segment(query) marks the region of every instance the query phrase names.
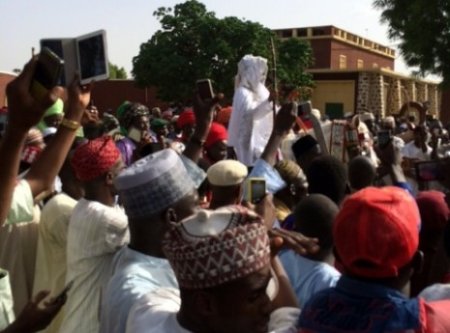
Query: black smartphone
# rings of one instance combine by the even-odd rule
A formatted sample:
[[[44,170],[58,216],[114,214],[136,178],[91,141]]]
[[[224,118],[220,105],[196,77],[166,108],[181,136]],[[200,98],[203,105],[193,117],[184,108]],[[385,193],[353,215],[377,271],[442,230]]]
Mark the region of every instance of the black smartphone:
[[[378,146],[381,147],[385,147],[388,145],[392,138],[391,131],[389,130],[382,130],[377,133]]]
[[[214,98],[214,93],[211,80],[209,79],[201,79],[203,80],[199,80],[196,82],[197,88],[197,90],[202,100],[210,100]]]
[[[31,82],[30,91],[33,97],[37,99],[43,99],[48,92],[57,85],[63,68],[64,62],[53,52],[48,48],[44,47],[39,54],[34,73]]]
[[[266,194],[266,182],[264,178],[250,178],[249,181],[249,194],[250,202],[254,204],[255,204],[259,202],[263,199]]]
[[[67,39],[41,39],[40,42],[40,46],[41,50],[45,48],[49,49],[59,57],[59,58],[64,60],[64,44]],[[60,86],[66,86],[66,82],[64,70],[62,70],[57,84]]]
[[[58,295],[54,297],[54,301],[52,302],[56,303],[60,301],[67,296],[68,291],[73,287],[74,282],[73,280],[69,282],[65,287]]]

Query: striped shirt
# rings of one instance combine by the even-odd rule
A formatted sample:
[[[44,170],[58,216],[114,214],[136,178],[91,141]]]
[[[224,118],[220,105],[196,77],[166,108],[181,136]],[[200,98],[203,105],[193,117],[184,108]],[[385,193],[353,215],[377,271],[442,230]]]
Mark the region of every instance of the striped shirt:
[[[68,299],[65,308],[65,315],[60,331],[66,333],[78,332],[89,333],[99,333],[99,310],[101,287],[107,283],[111,273],[111,266],[114,254],[129,241],[128,222],[125,213],[118,207],[109,207],[97,202],[81,199],[74,209],[69,225],[67,245],[67,270],[66,283],[74,281],[73,287],[68,294]]]

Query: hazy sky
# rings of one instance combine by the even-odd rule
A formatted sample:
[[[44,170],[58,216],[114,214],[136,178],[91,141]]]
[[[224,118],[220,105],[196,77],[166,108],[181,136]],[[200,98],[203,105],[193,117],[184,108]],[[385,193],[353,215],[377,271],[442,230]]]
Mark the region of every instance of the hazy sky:
[[[107,33],[109,56],[111,62],[124,67],[130,73],[132,66],[132,58],[138,54],[141,43],[146,42],[159,27],[159,23],[152,15],[155,10],[162,6],[171,7],[183,0],[79,0],[75,1],[61,0],[0,0],[0,12],[2,16],[0,23],[0,71],[11,71],[15,68],[22,67],[31,55],[31,46],[38,47],[40,38],[74,37],[100,29],[105,29]],[[379,22],[380,12],[372,8],[372,0],[315,0],[311,1],[299,0],[202,0],[208,9],[215,12],[217,17],[235,16],[260,23],[269,28],[283,28],[322,25],[334,25],[388,46],[394,46],[395,42],[389,41],[386,34],[387,27]],[[403,72],[408,71],[399,57],[396,61],[396,70]]]

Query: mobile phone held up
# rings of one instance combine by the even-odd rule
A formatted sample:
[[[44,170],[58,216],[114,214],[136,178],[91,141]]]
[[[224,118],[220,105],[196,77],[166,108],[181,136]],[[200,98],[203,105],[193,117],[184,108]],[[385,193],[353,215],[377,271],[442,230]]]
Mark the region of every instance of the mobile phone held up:
[[[30,87],[30,92],[34,98],[38,100],[42,100],[51,89],[55,87],[58,83],[63,67],[63,60],[60,58],[53,52],[49,49],[44,47],[39,54],[38,58],[32,79]]]
[[[209,79],[201,79],[196,82],[198,94],[203,101],[210,100],[214,99],[214,93],[211,80]]]
[[[61,58],[64,59],[64,72],[60,75],[59,80],[60,84],[68,86],[72,81],[76,71],[80,74],[80,84],[87,84],[96,81],[105,80],[109,78],[109,73],[108,56],[106,38],[106,31],[100,30],[75,38],[49,38],[40,40],[41,49],[45,47],[50,49]]]
[[[379,131],[377,135],[378,145],[379,147],[383,148],[387,146],[390,142],[392,138],[391,131],[387,130],[382,130],[384,131]]]
[[[62,301],[67,295],[67,294],[73,286],[74,282],[72,279],[58,295],[54,297],[54,301],[52,302],[56,303]]]
[[[256,204],[260,202],[264,197],[266,194],[266,182],[264,178],[258,178],[254,177],[256,178],[250,178],[248,181],[248,193],[249,199],[252,204]]]

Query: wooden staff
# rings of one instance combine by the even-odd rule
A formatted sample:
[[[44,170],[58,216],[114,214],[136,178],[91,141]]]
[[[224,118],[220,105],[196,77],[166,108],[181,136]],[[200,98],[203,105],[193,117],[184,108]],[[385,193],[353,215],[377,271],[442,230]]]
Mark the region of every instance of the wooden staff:
[[[270,38],[271,45],[272,65],[272,72],[273,88],[274,98],[272,102],[273,104],[273,114],[274,124],[275,122],[276,115],[276,111],[278,92],[277,80],[276,67],[277,66],[276,59],[276,53],[274,41],[273,37]]]

